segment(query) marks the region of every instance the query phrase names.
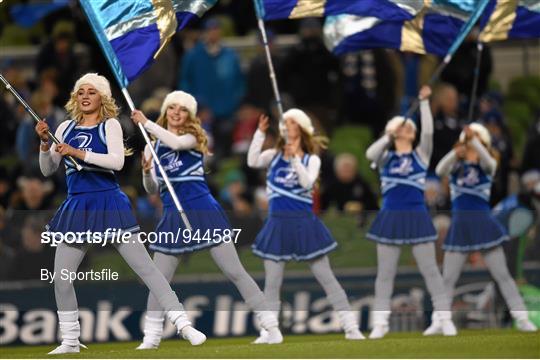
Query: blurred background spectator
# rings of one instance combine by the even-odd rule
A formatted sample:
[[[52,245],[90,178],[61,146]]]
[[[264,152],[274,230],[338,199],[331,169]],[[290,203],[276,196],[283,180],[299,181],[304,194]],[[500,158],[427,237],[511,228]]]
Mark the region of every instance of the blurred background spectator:
[[[395,88],[396,76],[388,51],[381,49],[373,49],[347,54],[340,58],[340,74],[342,81],[342,113],[335,123],[340,124],[347,122],[368,125],[372,130],[374,134],[380,133],[385,123],[393,114],[396,109],[396,93]]]
[[[266,113],[271,114],[272,110],[275,105],[275,97],[270,78],[266,55],[260,34],[257,38],[259,42],[257,49],[257,53],[248,66],[246,77],[246,82],[247,88],[245,102],[260,108]],[[284,60],[282,52],[277,49],[274,44],[275,34],[272,30],[267,30],[267,38],[268,42],[278,86],[283,86],[285,79],[283,78],[284,70]]]
[[[70,93],[75,81],[80,75],[77,58],[74,52],[73,45],[75,40],[74,35],[74,27],[73,23],[65,21],[60,21],[54,27],[51,35],[51,40],[44,44],[40,50],[36,60],[36,75],[39,77],[45,71],[52,69],[56,70],[56,83],[58,91],[54,98],[54,103],[59,106],[63,106],[69,98]]]
[[[341,95],[339,84],[339,60],[328,52],[323,42],[321,24],[319,19],[309,18],[300,21],[299,40],[298,45],[291,48],[285,56],[282,76],[284,80],[282,87],[283,91],[287,92],[294,100],[296,106],[312,114],[322,122],[324,129],[330,132],[335,123],[337,115],[336,111]]]
[[[222,21],[215,17],[206,20],[204,24],[204,30],[201,41],[192,49],[185,54],[181,63],[179,81],[177,87],[195,96],[198,102],[208,107],[212,112],[214,117],[213,130],[214,135],[222,140],[214,148],[216,155],[225,156],[230,153],[230,138],[234,124],[233,116],[245,94],[245,81],[238,56],[234,50],[223,45],[222,40]]]
[[[434,88],[431,103],[431,107],[434,120],[434,135],[433,140],[434,146],[429,169],[432,174],[436,166],[443,156],[449,152],[457,141],[461,132],[463,123],[459,111],[459,95],[456,88],[452,85],[448,83],[441,83]]]
[[[536,118],[535,123],[531,125],[527,134],[527,141],[524,149],[521,167],[521,171],[523,172],[534,169],[540,170],[540,111]]]
[[[475,68],[479,54],[477,48],[477,41],[479,33],[479,28],[475,27],[468,35],[462,44],[457,50],[448,66],[446,67],[441,75],[441,80],[452,84],[458,92],[464,103],[468,105],[468,100],[472,92],[474,79],[474,71],[470,71]],[[484,43],[484,47],[481,56],[480,61],[478,85],[476,96],[480,96],[488,90],[489,81],[492,70],[492,58],[490,46]]]
[[[334,171],[335,179],[322,190],[321,208],[325,210],[333,206],[337,207],[337,211],[355,214],[360,214],[364,212],[373,211],[378,209],[376,196],[368,184],[358,172],[358,163],[356,157],[352,154],[348,153],[344,153],[337,156],[334,161]]]

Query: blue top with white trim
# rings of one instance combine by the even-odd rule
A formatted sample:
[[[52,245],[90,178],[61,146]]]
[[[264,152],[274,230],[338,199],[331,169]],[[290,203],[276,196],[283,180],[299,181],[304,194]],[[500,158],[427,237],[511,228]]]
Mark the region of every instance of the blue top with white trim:
[[[269,212],[306,211],[312,211],[313,200],[312,197],[312,189],[306,189],[300,185],[297,173],[293,168],[289,160],[285,160],[282,152],[278,152],[269,165],[267,173],[267,191],[269,202]],[[308,166],[310,155],[306,154],[302,157],[301,161],[304,166]]]
[[[384,165],[380,169],[381,190],[383,197],[383,210],[407,210],[421,208],[425,208],[424,195],[424,191],[427,166],[421,159],[415,151],[403,154],[398,154],[394,151],[389,151],[387,155],[387,159]]]
[[[453,169],[451,174],[450,183],[452,206],[452,210],[490,210],[489,202],[493,178],[485,172],[479,164],[475,164],[463,161],[459,161]]]
[[[160,162],[175,190],[176,194],[180,195],[182,200],[190,200],[210,193],[204,176],[203,153],[192,149],[188,150],[173,150],[169,147],[165,145],[158,139],[155,145],[155,150]],[[165,207],[175,207],[174,202],[168,190],[156,163],[154,161],[154,167],[156,170],[156,175],[160,188],[160,196]]]
[[[68,194],[92,192],[102,191],[114,189],[119,187],[113,170],[82,162],[79,164],[84,168],[80,171],[77,171],[73,163],[64,157]],[[72,119],[62,134],[63,142],[75,148],[80,150],[103,154],[108,153],[106,141],[105,126],[106,121],[93,126],[77,126],[77,122]]]

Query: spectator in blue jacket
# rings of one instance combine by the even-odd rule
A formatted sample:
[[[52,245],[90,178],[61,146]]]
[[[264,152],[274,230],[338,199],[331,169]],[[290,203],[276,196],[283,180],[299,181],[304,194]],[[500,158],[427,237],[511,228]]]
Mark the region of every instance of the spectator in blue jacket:
[[[181,63],[179,83],[177,87],[193,95],[199,103],[205,104],[212,112],[215,118],[214,125],[212,130],[214,137],[221,139],[216,144],[215,152],[219,155],[226,155],[230,148],[231,132],[234,125],[234,114],[241,102],[245,94],[245,81],[238,56],[233,49],[223,46],[222,41],[221,22],[216,18],[210,18],[204,25],[204,31],[202,40],[184,55]]]

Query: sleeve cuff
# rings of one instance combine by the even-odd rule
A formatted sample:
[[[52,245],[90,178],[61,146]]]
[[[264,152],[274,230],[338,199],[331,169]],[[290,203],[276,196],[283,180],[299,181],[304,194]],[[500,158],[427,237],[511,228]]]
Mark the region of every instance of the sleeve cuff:
[[[256,137],[264,139],[266,135],[266,134],[259,129],[257,127],[257,129],[254,135]]]

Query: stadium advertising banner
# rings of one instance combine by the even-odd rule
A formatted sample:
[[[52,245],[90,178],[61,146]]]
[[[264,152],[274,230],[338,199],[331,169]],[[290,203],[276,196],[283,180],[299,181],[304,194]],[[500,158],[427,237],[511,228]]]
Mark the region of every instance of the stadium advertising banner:
[[[76,285],[80,307],[81,339],[83,343],[136,340],[143,338],[142,329],[143,311],[146,306],[147,291],[141,283],[115,281],[114,282],[82,283]],[[213,337],[256,335],[258,327],[235,288],[222,278],[213,276],[202,276],[197,278],[174,283],[173,288],[182,300],[192,320],[200,330]],[[3,283],[0,293],[0,341],[1,345],[18,344],[51,344],[57,342],[58,326],[52,285],[41,282],[33,284],[19,282]],[[284,333],[303,334],[308,333],[321,334],[341,331],[339,323],[322,290],[310,275],[293,275],[284,280],[281,322]],[[455,307],[457,321],[468,327],[491,327],[499,325],[501,314],[494,285],[486,271],[470,271],[464,273],[461,286],[457,287]],[[431,308],[429,297],[424,287],[420,273],[403,271],[397,278],[392,304],[394,311],[390,324],[394,331],[417,331],[423,329],[428,321]],[[361,327],[364,331],[369,325],[369,311],[372,307],[374,275],[342,274],[339,278],[351,300],[352,307],[358,312]],[[535,285],[540,285],[540,270],[527,270],[527,278]],[[164,338],[175,337],[176,329],[168,322],[164,330]]]

